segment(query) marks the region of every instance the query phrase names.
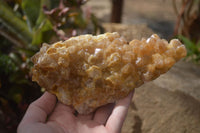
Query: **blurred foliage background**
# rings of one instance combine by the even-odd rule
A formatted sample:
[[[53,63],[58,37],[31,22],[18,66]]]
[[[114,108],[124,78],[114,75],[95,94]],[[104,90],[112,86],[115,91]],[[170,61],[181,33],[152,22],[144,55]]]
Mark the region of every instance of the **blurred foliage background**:
[[[50,43],[60,40],[65,40],[72,36],[89,33],[91,34],[102,33],[103,29],[99,24],[95,16],[86,8],[81,8],[88,0],[0,0],[0,69],[0,128],[1,130],[5,129],[5,132],[15,132],[16,128],[24,113],[29,103],[31,102],[41,95],[41,88],[35,83],[31,81],[31,75],[30,70],[32,66],[31,57],[38,51],[41,46],[43,42]]]
[[[41,88],[35,83],[31,81],[31,75],[30,70],[32,66],[31,58],[40,48],[43,42],[48,43],[52,43],[59,40],[65,40],[73,36],[89,33],[92,34],[103,33],[104,31],[95,15],[88,8],[82,7],[89,0],[0,0],[0,132],[15,132],[16,128],[28,106],[28,105],[42,94]],[[173,36],[179,38],[184,43],[188,50],[188,59],[198,63],[200,62],[200,0],[182,0],[181,4],[176,0],[172,0],[172,5],[177,16],[177,20],[176,22]],[[119,5],[115,5],[113,8],[111,17],[116,16],[117,12],[113,11],[118,11]],[[112,0],[112,4],[115,4],[117,0]],[[117,17],[121,18],[121,16],[117,16]]]
[[[182,0],[180,5],[177,4],[177,0],[172,0],[174,10],[177,16],[177,19],[174,31],[174,36],[175,36],[181,40],[185,45],[188,51],[187,57],[191,60],[196,63],[199,63],[200,59],[200,0]]]

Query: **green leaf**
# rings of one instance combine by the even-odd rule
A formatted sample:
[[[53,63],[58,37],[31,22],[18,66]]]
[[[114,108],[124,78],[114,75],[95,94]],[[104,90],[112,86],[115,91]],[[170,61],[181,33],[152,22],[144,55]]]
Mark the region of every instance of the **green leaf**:
[[[22,99],[23,90],[20,88],[16,87],[12,87],[9,91],[8,93],[8,97],[17,103],[20,103]]]
[[[193,61],[197,63],[200,59],[200,42],[196,44],[197,43],[193,42],[187,38],[181,35],[179,35],[178,38],[183,41],[183,42],[185,45],[187,49],[187,56],[191,58]]]
[[[0,46],[0,53],[5,53],[5,54],[10,52],[10,51],[12,48],[12,43],[2,36],[0,36],[0,43],[1,41]]]
[[[91,14],[91,20],[94,27],[94,33],[92,34],[97,34],[98,30],[100,30],[100,33],[104,33],[105,32],[103,27],[98,23],[98,20],[94,14]]]
[[[197,47],[196,44],[187,38],[183,36],[180,35],[179,37],[183,42],[188,50],[191,50],[194,54],[199,52]]]
[[[8,75],[14,73],[16,71],[17,67],[10,57],[6,55],[2,54],[4,55],[0,55],[0,75],[4,73],[4,74]]]
[[[200,46],[200,40],[197,44],[197,47],[199,50]]]
[[[19,48],[17,49],[19,52],[19,53],[23,54],[22,53],[26,54],[27,57],[32,57],[35,53],[35,51],[28,49]]]
[[[51,0],[41,0],[41,3],[39,11],[39,17],[37,19],[36,23],[35,28],[38,28],[43,21],[47,18],[43,11],[43,7],[46,6],[44,7],[50,8],[51,2]]]
[[[12,9],[11,7],[6,4],[3,0],[0,0],[0,20],[4,26],[8,28],[8,30],[20,38],[20,40],[23,40],[27,45],[31,42],[32,38],[32,34],[29,30],[26,23],[20,18],[16,16],[16,14]]]
[[[19,93],[17,93],[13,95],[13,99],[16,103],[20,103],[22,100],[22,95]]]
[[[85,20],[82,15],[82,11],[77,9],[77,11],[73,13],[78,13],[72,17],[74,17],[74,22],[77,27],[78,28],[82,28],[82,29],[86,28],[87,24]]]
[[[47,34],[49,32],[50,34],[53,28],[53,26],[50,20],[48,20],[47,16],[44,14],[43,9],[44,6],[48,8],[50,8],[51,4],[51,0],[41,0],[41,3],[39,11],[39,17],[37,19],[35,27],[33,29],[33,36],[32,45],[39,45],[45,41],[51,40],[50,39],[51,35]],[[46,39],[47,38],[49,39]]]
[[[16,65],[19,66],[21,65],[22,61],[20,54],[18,53],[11,52],[9,55],[9,56]]]
[[[32,44],[34,45],[38,45],[44,42],[44,38],[46,38],[47,36],[45,36],[45,33],[51,32],[53,28],[53,26],[49,20],[47,19],[45,19],[40,25],[37,29],[35,27],[34,29]],[[50,40],[50,36],[48,36],[48,37]]]
[[[51,0],[51,6],[48,8],[52,9],[55,8],[59,6],[59,2],[61,1],[55,0]]]
[[[39,15],[40,7],[41,0],[22,0],[22,1],[21,5],[24,12],[27,18],[27,22],[29,26],[30,31],[34,26],[36,23],[37,19]]]

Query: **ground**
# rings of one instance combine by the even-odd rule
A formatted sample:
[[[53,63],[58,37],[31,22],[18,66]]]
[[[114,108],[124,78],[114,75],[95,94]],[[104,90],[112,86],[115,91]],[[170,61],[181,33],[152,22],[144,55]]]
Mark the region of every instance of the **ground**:
[[[200,66],[192,63],[189,61],[182,60],[175,65],[171,70],[157,79],[144,85],[140,87],[135,89],[135,94],[133,99],[125,122],[122,131],[124,133],[175,133],[200,133],[200,127],[199,125],[200,121]],[[103,24],[107,31],[117,31],[121,33],[129,39],[134,38],[140,39],[143,37],[149,37],[152,33],[156,33],[167,39],[172,37],[174,25],[176,20],[176,16],[173,10],[171,0],[125,0],[122,20],[122,24],[108,24],[110,16],[110,11],[111,5],[109,0],[92,0],[87,3],[91,8],[91,9],[102,22],[106,22],[106,24]]]
[[[123,10],[122,23],[127,24],[145,24],[163,37],[168,38],[172,37],[173,30],[174,28],[174,24],[176,20],[176,15],[173,8],[172,4],[172,0],[124,0],[124,6]],[[91,11],[94,12],[97,17],[103,22],[109,22],[110,20],[111,4],[110,0],[90,0],[87,4],[86,6],[90,6],[91,7]],[[176,0],[178,4],[179,2],[180,4],[180,0]]]

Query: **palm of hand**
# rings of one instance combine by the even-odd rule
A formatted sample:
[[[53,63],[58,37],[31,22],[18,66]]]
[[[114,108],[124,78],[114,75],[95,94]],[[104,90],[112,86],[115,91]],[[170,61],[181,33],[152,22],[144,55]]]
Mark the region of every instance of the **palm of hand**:
[[[80,133],[78,132],[85,133],[115,133],[120,132],[123,123],[126,115],[127,113],[128,107],[132,98],[133,93],[132,93],[127,97],[123,99],[118,101],[115,105],[113,104],[108,104],[99,108],[93,113],[86,115],[73,115],[75,114],[75,110],[69,106],[63,105],[62,103],[56,102],[56,97],[50,93],[46,92],[43,96],[31,104],[28,109],[23,119],[18,127],[18,133],[32,132],[41,133],[39,132],[46,133],[44,132],[53,133]]]

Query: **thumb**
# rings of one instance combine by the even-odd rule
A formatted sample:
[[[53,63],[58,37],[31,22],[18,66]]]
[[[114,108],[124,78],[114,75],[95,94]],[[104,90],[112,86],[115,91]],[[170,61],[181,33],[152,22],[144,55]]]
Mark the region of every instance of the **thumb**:
[[[21,122],[22,123],[29,123],[38,122],[42,122],[42,123],[46,121],[47,117],[53,110],[55,106],[56,102],[56,97],[52,94],[48,92],[45,92],[41,97],[29,105],[29,106]]]

